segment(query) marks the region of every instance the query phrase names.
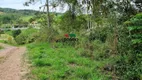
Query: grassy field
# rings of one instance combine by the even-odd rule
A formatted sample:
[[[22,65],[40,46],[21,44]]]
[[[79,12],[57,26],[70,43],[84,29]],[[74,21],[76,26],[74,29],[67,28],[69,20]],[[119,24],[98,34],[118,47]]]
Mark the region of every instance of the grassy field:
[[[29,51],[28,54],[27,54],[30,60],[31,65],[32,63],[31,72],[30,74],[31,75],[27,76],[33,80],[111,80],[107,77],[111,76],[109,75],[104,74],[103,69],[102,71],[103,66],[111,62],[112,63],[114,59],[115,58],[111,58],[103,60],[99,60],[99,61],[91,59],[87,57],[82,56],[79,52],[80,50],[74,48],[74,47],[62,45],[63,44],[58,43],[54,46],[56,46],[56,48],[52,48],[48,43],[38,43],[34,44],[30,44],[27,46]]]
[[[34,17],[32,16],[25,16],[21,17],[21,19],[28,22],[29,20],[30,19]]]

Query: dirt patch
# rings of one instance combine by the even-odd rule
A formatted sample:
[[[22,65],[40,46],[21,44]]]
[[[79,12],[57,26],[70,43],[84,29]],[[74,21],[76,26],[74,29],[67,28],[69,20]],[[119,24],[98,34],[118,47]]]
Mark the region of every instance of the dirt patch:
[[[2,63],[3,62],[5,58],[4,57],[0,57],[0,63]]]
[[[1,51],[0,52],[0,62],[2,59],[2,62],[0,64],[0,80],[21,80],[21,76],[22,76],[21,72],[22,68],[22,57],[26,50],[26,48],[24,47],[18,47],[10,46],[5,44],[1,44],[0,42],[0,45],[4,47],[5,49]]]

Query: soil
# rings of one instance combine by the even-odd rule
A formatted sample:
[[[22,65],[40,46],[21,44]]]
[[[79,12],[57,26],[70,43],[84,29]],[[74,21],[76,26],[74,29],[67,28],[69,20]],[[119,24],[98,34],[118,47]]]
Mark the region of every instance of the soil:
[[[5,48],[2,50],[0,50],[0,80],[21,80],[22,76],[23,75],[21,71],[22,71],[22,62],[23,58],[22,60],[23,55],[26,51],[26,48],[24,47],[17,47],[4,44],[0,43],[0,47],[1,46]]]

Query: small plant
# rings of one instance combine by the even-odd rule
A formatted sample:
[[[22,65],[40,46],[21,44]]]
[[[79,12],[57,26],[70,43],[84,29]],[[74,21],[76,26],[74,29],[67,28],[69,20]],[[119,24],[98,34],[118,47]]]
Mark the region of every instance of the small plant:
[[[13,39],[10,35],[8,38],[8,43],[12,43]]]

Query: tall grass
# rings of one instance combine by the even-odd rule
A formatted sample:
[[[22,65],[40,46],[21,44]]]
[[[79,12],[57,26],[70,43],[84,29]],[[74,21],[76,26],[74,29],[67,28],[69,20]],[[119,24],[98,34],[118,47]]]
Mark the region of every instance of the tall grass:
[[[31,68],[31,72],[29,76],[28,77],[34,80],[108,80],[107,76],[105,76],[102,72],[101,68],[111,60],[112,59],[107,60],[97,61],[95,59],[91,59],[88,57],[81,56],[78,52],[79,49],[77,49],[71,46],[60,44],[62,43],[57,43],[54,45],[59,47],[52,48],[50,44],[48,43],[37,43],[35,44],[30,44],[27,46],[28,50],[29,51],[27,55],[28,55],[31,64],[32,64]],[[81,48],[80,50],[82,50]]]

